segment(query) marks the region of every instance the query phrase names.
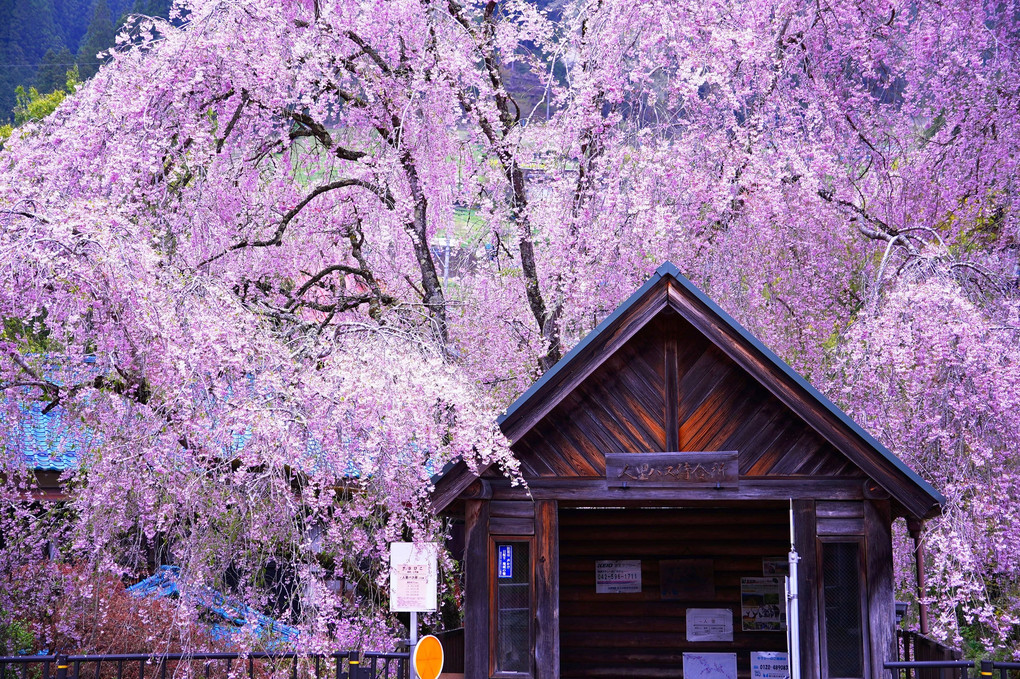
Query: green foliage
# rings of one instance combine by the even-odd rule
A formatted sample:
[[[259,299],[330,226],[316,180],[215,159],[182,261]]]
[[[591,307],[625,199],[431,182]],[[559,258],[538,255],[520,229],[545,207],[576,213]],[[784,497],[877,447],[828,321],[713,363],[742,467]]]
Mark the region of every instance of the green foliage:
[[[45,311],[38,316],[27,321],[15,318],[3,318],[0,335],[5,340],[13,342],[18,345],[33,353],[45,353],[59,348],[58,344],[51,339],[49,330],[45,324]]]
[[[17,86],[16,91],[16,104],[14,109],[15,125],[19,126],[27,122],[41,120],[51,114],[66,97],[66,93],[62,90],[57,90],[48,94],[40,94],[35,87],[31,87],[26,94],[23,86]]]
[[[51,92],[65,88],[68,76],[68,68],[74,64],[74,57],[66,46],[58,51],[51,49],[47,51],[40,66],[34,85],[40,92]]]
[[[27,91],[20,85],[15,89],[14,125],[8,124],[0,127],[0,142],[9,138],[13,134],[14,128],[29,122],[42,120],[55,111],[68,95],[75,92],[80,83],[77,65],[65,73],[63,84],[65,88],[58,88],[47,94],[42,94],[33,86]]]
[[[18,620],[11,620],[6,611],[0,610],[0,655],[13,655],[29,653],[34,650],[35,638],[25,623]]]

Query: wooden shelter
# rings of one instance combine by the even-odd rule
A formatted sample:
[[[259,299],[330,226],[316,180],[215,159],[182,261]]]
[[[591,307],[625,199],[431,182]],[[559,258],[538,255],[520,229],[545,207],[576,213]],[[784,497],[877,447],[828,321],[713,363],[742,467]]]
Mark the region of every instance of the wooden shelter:
[[[891,522],[899,516],[919,520],[938,514],[944,498],[772,353],[668,263],[512,405],[499,421],[520,462],[527,487],[513,486],[492,468],[471,472],[462,462],[452,466],[435,482],[434,509],[465,521],[465,679],[611,677],[752,677],[752,663],[793,648],[801,677],[880,679],[895,650]],[[795,549],[792,605],[783,587],[791,553],[791,531]]]

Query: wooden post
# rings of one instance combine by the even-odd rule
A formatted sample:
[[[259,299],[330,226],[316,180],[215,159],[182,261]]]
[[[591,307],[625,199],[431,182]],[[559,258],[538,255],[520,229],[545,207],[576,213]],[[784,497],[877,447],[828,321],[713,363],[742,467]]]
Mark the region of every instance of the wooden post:
[[[875,679],[881,679],[885,676],[884,662],[895,660],[894,583],[891,527],[891,510],[889,500],[864,501],[864,511],[866,542],[866,560],[871,677]]]
[[[464,606],[465,610],[464,659],[465,679],[487,679],[489,675],[489,634],[490,606],[489,593],[488,524],[489,500],[466,500],[465,505],[465,579]]]
[[[535,513],[535,534],[536,550],[535,573],[536,634],[535,647],[535,679],[560,679],[559,608],[559,550],[558,503],[554,500],[541,500],[536,502]]]
[[[801,674],[802,679],[821,679],[821,668],[819,649],[818,568],[817,562],[816,537],[817,531],[816,504],[814,500],[794,500],[795,545],[800,557],[798,568],[798,594],[799,598]]]
[[[925,561],[924,546],[922,540],[923,520],[907,519],[909,533],[914,542],[914,549],[916,584],[916,590],[919,614],[919,630],[922,635],[927,635],[929,631],[927,604],[922,601],[926,594]]]

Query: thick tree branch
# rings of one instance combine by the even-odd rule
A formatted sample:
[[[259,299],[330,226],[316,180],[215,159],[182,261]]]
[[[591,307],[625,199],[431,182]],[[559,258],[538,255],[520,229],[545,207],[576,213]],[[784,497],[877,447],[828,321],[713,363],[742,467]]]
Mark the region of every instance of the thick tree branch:
[[[363,53],[367,55],[385,75],[392,75],[392,71],[389,66],[376,50],[351,29],[344,34],[361,49]]]
[[[461,91],[457,95],[466,112],[474,112],[482,131],[501,164],[511,190],[511,216],[517,226],[518,244],[527,300],[547,349],[539,359],[540,367],[543,371],[552,367],[562,356],[557,314],[549,312],[540,287],[531,226],[528,211],[528,202],[524,174],[512,149],[506,147],[509,135],[519,121],[519,108],[508,95],[501,74],[495,50],[495,27],[494,15],[496,4],[493,0],[486,4],[483,14],[483,27],[481,36],[474,28],[461,5],[455,0],[448,0],[447,5],[450,16],[465,29],[481,59],[490,84],[500,123],[498,134],[495,125],[485,116],[480,107],[470,105],[468,93]],[[518,114],[511,114],[510,107],[512,102]]]
[[[243,110],[249,100],[248,90],[242,89],[241,94],[241,99],[235,111],[223,132],[223,136],[216,141],[216,152],[220,153],[226,141],[234,127],[238,121]]]
[[[199,263],[199,267],[206,265],[224,256],[229,252],[249,247],[267,247],[280,245],[290,222],[316,197],[325,193],[342,188],[355,187],[362,187],[376,195],[388,209],[395,209],[396,202],[389,190],[365,180],[353,178],[348,178],[329,183],[316,188],[284,215],[271,238],[260,240],[246,240],[236,243],[225,250]]]
[[[290,133],[290,139],[307,136],[315,138],[320,144],[342,160],[357,161],[366,156],[366,153],[349,149],[336,144],[326,128],[306,114],[293,111],[290,115],[293,120],[303,126],[303,130],[295,130]]]

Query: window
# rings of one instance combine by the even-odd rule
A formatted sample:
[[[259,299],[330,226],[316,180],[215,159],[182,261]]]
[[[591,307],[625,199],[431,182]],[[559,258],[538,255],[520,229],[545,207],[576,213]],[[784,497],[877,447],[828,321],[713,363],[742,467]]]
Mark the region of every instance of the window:
[[[528,674],[531,670],[531,623],[532,619],[530,541],[514,541],[497,539],[494,544],[493,576],[494,590],[494,625],[493,666],[495,674]]]
[[[862,608],[861,543],[856,542],[822,542],[821,547],[821,578],[823,586],[825,649],[828,670],[827,675],[832,678],[859,678],[864,676],[864,630]]]

